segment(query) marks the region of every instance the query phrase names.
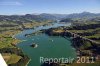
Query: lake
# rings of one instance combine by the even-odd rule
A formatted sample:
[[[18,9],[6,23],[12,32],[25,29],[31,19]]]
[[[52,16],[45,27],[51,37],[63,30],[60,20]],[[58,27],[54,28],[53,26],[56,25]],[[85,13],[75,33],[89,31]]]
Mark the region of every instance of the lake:
[[[29,34],[37,31],[43,29],[48,29],[52,27],[53,28],[61,26],[69,26],[70,24],[71,23],[65,24],[55,23],[51,26],[41,26],[37,27],[34,29],[28,29],[23,31],[15,36],[16,38],[21,40],[23,41],[16,45],[24,52],[24,54],[28,55],[28,56],[31,60],[28,65],[29,66],[41,66],[40,59],[40,57],[51,58],[60,58],[64,57],[62,58],[69,58],[67,57],[75,58],[76,56],[76,54],[75,49],[71,46],[72,42],[71,44],[71,39],[67,37],[66,39],[60,36],[49,36],[43,33],[44,34],[40,34],[33,36],[29,37],[25,37],[25,34]],[[34,48],[29,45],[33,44],[34,43],[38,45],[38,47],[36,48]]]

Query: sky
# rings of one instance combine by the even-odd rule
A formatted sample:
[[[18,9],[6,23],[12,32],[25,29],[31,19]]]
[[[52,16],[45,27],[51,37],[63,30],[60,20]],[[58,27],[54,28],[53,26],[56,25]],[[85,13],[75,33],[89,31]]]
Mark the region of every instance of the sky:
[[[24,14],[28,14],[41,13],[45,13],[60,14],[65,14],[78,13],[85,12],[83,11],[94,13],[100,13],[100,0],[0,0],[0,15],[10,15],[14,14],[12,15],[19,14],[19,15],[22,14],[20,15]]]

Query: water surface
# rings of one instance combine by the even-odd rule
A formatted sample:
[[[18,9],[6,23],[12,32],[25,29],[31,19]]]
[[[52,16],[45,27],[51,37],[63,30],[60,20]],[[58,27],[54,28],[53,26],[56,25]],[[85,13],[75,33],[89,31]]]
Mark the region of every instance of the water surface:
[[[59,23],[55,24],[52,26],[44,26],[46,27],[42,26],[41,26],[33,30],[32,29],[26,30],[25,30],[21,33],[17,35],[16,34],[16,38],[23,40],[25,40],[17,45],[17,46],[23,50],[23,52],[31,58],[31,60],[28,65],[29,66],[41,66],[40,59],[40,57],[51,58],[60,58],[64,57],[66,58],[71,57],[75,58],[76,56],[75,48],[74,50],[72,46],[71,47],[72,42],[71,44],[71,39],[69,38],[66,39],[62,37],[58,36],[54,37],[56,36],[49,36],[45,34],[40,34],[35,36],[27,37],[23,36],[26,34],[27,34],[43,29],[47,29],[52,27],[56,28],[54,27],[62,26],[62,24],[57,24]],[[39,46],[36,48],[30,47],[30,46],[32,43],[35,43]]]

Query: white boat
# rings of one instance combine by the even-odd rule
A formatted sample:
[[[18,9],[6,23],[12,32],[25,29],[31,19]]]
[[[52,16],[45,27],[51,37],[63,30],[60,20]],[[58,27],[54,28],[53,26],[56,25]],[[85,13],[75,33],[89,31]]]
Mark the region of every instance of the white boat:
[[[50,39],[49,39],[52,43],[54,40]]]
[[[52,42],[54,41],[52,40],[51,40]]]
[[[32,46],[30,47],[36,48],[39,46],[37,44],[33,44],[29,46]]]

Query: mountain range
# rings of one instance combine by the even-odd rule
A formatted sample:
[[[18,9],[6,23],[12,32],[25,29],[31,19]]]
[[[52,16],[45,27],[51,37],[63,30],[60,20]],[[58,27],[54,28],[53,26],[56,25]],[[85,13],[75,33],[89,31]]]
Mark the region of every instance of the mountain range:
[[[33,14],[19,15],[0,15],[0,21],[17,21],[26,22],[37,21],[38,22],[46,20],[59,20],[69,18],[73,19],[71,18],[75,19],[76,18],[86,18],[87,19],[100,17],[100,13],[95,14],[97,13],[83,12],[82,13],[78,13],[68,14],[51,14],[45,13],[39,14],[35,15],[37,14]]]

